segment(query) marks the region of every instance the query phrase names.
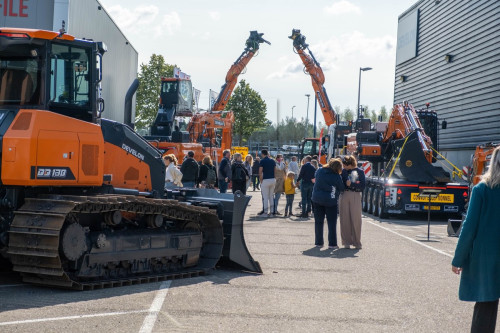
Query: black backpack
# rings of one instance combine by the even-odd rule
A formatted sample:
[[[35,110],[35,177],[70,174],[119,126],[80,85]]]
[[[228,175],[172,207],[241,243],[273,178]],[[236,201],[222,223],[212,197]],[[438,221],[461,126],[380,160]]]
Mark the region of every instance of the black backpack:
[[[207,171],[206,183],[210,185],[214,185],[216,181],[216,173],[213,167],[207,166],[208,170]]]
[[[245,173],[243,169],[243,166],[239,164],[237,164],[234,169],[233,173],[232,174],[232,180],[235,181],[246,181],[246,178]]]

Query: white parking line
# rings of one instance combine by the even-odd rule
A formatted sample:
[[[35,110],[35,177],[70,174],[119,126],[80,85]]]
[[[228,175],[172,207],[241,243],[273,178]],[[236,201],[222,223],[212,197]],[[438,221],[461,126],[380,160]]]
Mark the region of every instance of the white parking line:
[[[138,333],[148,333],[152,332],[160,310],[166,297],[167,293],[172,281],[163,281],[149,309],[148,314],[144,320],[142,325]]]
[[[65,320],[79,319],[97,317],[115,316],[120,315],[124,315],[138,313],[144,313],[149,311],[147,310],[136,310],[138,311],[117,312],[105,313],[85,315],[80,315],[61,317],[46,318],[36,319],[25,320],[5,322],[0,322],[0,326],[16,325],[21,324],[34,323]]]
[[[438,249],[421,242],[409,237],[399,233],[389,228],[380,225],[370,221],[366,220],[366,222],[397,235],[410,241],[420,245],[436,252],[446,256],[453,259],[453,255],[450,254]]]

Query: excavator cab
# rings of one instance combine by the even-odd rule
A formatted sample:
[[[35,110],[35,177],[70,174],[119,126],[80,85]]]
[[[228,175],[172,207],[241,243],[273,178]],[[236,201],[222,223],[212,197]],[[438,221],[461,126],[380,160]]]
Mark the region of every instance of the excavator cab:
[[[175,78],[162,78],[160,90],[160,99],[158,112],[154,121],[151,127],[151,137],[157,139],[171,137],[174,130],[173,126],[175,117],[193,117],[193,90],[191,80],[188,78]]]
[[[170,109],[175,108],[175,116],[190,117],[193,115],[193,91],[192,84],[190,79],[172,78],[162,78],[160,94],[160,109]]]

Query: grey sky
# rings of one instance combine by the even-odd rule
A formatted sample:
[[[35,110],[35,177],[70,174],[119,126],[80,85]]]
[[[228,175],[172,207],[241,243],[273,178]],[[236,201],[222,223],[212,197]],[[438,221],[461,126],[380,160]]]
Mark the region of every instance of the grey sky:
[[[147,62],[152,53],[162,54],[168,63],[176,64],[185,72],[191,75],[194,87],[201,90],[200,107],[207,108],[209,89],[219,90],[230,66],[242,52],[250,30],[259,30],[272,45],[262,44],[260,52],[250,63],[245,74],[239,77],[244,79],[265,98],[268,105],[268,118],[276,122],[276,101],[280,100],[280,119],[290,115],[291,108],[295,104],[294,117],[305,117],[307,101],[305,94],[313,94],[309,76],[303,73],[300,59],[292,50],[292,41],[287,38],[293,28],[299,28],[306,37],[311,49],[325,71],[326,80],[325,85],[333,106],[356,108],[359,66],[371,66],[373,70],[362,74],[361,103],[377,110],[383,105],[392,107],[393,95],[397,21],[398,16],[413,4],[416,0],[393,0],[379,1],[357,0],[317,0],[313,1],[267,0],[240,1],[220,0],[205,1],[201,0],[172,1],[100,0],[103,5],[139,52],[139,62]],[[311,98],[310,115],[314,105]]]

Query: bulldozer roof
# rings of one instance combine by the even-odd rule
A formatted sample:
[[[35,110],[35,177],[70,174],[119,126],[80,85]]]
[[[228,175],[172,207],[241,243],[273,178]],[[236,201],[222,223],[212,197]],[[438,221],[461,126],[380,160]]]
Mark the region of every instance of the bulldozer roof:
[[[75,40],[74,36],[66,34],[61,34],[57,32],[44,30],[34,29],[13,28],[9,28],[5,27],[6,28],[0,28],[0,36],[4,36],[12,38],[25,38],[27,37],[32,38],[52,40],[57,38],[59,39],[71,41]]]

